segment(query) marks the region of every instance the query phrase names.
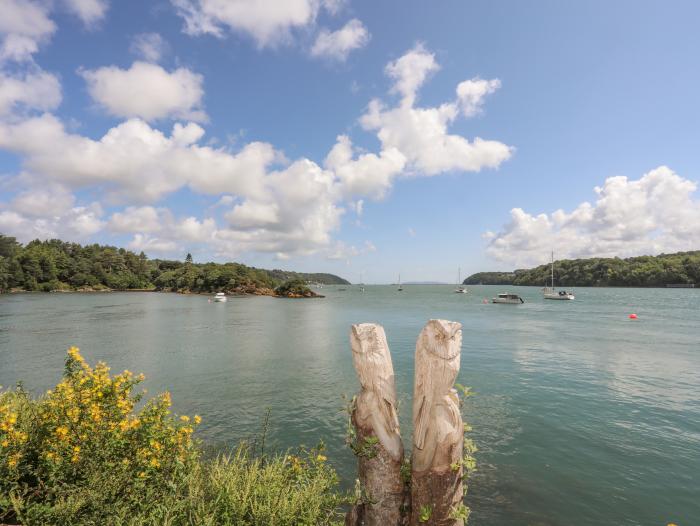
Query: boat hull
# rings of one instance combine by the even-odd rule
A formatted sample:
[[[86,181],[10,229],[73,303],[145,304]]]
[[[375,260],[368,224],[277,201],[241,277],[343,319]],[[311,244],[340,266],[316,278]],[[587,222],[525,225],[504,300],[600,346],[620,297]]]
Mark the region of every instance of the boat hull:
[[[491,303],[498,304],[510,304],[519,305],[525,302],[521,299],[509,299],[493,298]]]
[[[545,294],[544,297],[545,299],[554,300],[574,300],[575,296],[572,294],[561,295],[557,294]]]

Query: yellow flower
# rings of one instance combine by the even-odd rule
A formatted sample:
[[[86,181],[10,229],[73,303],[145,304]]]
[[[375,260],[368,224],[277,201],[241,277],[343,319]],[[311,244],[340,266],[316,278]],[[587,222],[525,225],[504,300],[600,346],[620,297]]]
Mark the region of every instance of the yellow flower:
[[[15,457],[10,457],[8,461],[8,466],[11,468],[17,467],[16,466],[19,460]]]
[[[67,438],[68,433],[68,429],[64,426],[60,426],[56,428],[55,432],[59,439],[63,440]]]
[[[79,351],[78,347],[73,346],[68,349],[68,354],[71,358],[80,363],[81,363],[85,362]]]
[[[145,472],[141,472],[137,475],[141,478],[143,478],[147,475],[146,474]]]
[[[200,424],[202,420],[200,416],[198,415],[194,415],[194,419],[193,419],[195,424],[198,425]]]
[[[317,461],[322,462],[323,462],[327,460],[327,457],[321,454],[318,454],[316,458]]]
[[[190,420],[189,416],[185,415],[183,415],[179,417],[181,421],[186,423],[190,421]]]
[[[155,458],[154,458],[150,460],[149,465],[152,467],[156,468],[160,467],[160,462]]]

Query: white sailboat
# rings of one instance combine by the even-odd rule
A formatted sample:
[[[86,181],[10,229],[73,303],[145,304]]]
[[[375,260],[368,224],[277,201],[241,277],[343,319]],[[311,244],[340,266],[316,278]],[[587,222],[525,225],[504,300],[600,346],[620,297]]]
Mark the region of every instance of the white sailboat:
[[[461,268],[458,267],[458,273],[457,288],[453,291],[456,293],[460,293],[464,294],[468,293],[466,287],[462,284],[461,279]]]
[[[575,296],[573,292],[569,292],[565,290],[557,291],[554,287],[554,265],[553,250],[551,256],[551,287],[545,287],[543,290],[544,298],[554,300],[574,300]]]
[[[403,288],[401,284],[401,277],[399,273],[398,280],[398,287],[397,291],[403,291]]]

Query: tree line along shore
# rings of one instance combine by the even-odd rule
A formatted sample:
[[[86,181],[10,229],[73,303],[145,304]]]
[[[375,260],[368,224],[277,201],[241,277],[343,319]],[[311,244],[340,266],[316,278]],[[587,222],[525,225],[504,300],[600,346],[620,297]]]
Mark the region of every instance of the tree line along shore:
[[[653,256],[644,256],[625,258],[608,258],[568,259],[556,261],[554,265],[554,279],[556,285],[564,287],[583,286],[606,287],[665,287],[671,285],[691,285],[700,283],[700,250]],[[482,272],[471,275],[464,280],[463,284],[543,286],[551,283],[551,267],[549,263],[529,269],[519,269],[512,272]]]
[[[317,273],[300,273],[288,271],[259,269],[238,263],[194,263],[189,253],[184,261],[150,259],[142,252],[138,254],[123,248],[96,244],[84,245],[56,240],[36,240],[23,245],[14,238],[0,234],[0,292],[23,291],[73,291],[144,290],[198,293],[208,293],[220,291],[235,294],[274,295],[292,297],[316,296],[308,287],[307,283],[338,284],[350,284],[346,280],[333,274]]]

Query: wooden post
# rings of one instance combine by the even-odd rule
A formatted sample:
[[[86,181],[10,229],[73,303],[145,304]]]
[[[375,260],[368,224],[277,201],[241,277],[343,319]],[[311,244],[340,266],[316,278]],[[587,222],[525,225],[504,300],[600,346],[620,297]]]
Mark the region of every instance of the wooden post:
[[[346,518],[346,525],[395,526],[401,523],[401,510],[404,500],[404,485],[401,479],[401,466],[403,459],[403,445],[400,437],[393,367],[384,329],[378,324],[366,323],[352,325],[350,338],[354,365],[361,385],[361,390],[355,401],[351,416],[356,435],[352,446],[358,458],[360,483],[363,495],[363,502],[353,507]]]
[[[421,332],[416,344],[413,413],[414,432],[413,437],[411,493],[411,526],[431,525],[448,526],[463,526],[463,519],[453,518],[462,503],[463,493],[462,476],[463,426],[457,393],[453,386],[459,371],[462,334],[460,323],[443,320],[430,320]]]

